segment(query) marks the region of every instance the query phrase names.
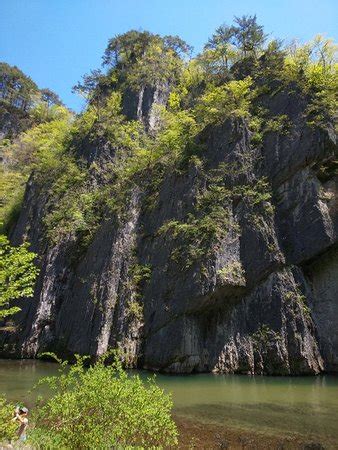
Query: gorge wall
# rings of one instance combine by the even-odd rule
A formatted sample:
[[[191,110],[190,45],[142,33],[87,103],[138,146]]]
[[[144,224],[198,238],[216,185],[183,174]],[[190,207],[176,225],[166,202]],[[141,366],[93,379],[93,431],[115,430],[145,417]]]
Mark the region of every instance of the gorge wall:
[[[47,195],[32,180],[28,181],[22,210],[10,237],[15,245],[27,238],[38,255],[41,269],[33,299],[25,301],[15,319],[16,331],[1,334],[1,356],[33,358],[43,351],[53,351],[65,358],[77,353],[98,356],[114,346],[123,349],[127,366],[177,373],[208,372],[256,374],[316,374],[324,371],[338,372],[338,256],[337,249],[338,215],[337,179],[334,170],[337,148],[334,127],[318,128],[308,126],[304,113],[307,103],[303,95],[295,90],[291,92],[281,91],[265,99],[271,114],[285,114],[292,124],[287,133],[272,131],[265,133],[261,147],[254,146],[246,121],[240,118],[231,118],[218,125],[208,126],[199,135],[197,145],[203,149],[203,168],[192,160],[180,169],[167,172],[152,192],[141,181],[130,197],[124,221],[111,214],[107,214],[89,245],[81,255],[75,258],[77,242],[72,234],[56,245],[48,244],[43,235],[43,219],[46,212]],[[152,101],[166,103],[167,92],[142,92],[142,98],[129,99],[124,107],[126,115],[155,123]],[[220,221],[218,242],[195,248],[188,230],[179,227],[192,217],[192,226],[202,225],[196,232],[203,242],[205,230],[213,225],[205,219],[216,214]],[[99,142],[78,147],[79,156],[104,167],[107,161],[114,163],[115,152],[113,146]],[[132,310],[131,303],[136,297],[143,310]],[[207,214],[197,208],[200,201],[205,202]],[[142,272],[135,283],[135,266]],[[210,198],[214,205],[208,211]]]

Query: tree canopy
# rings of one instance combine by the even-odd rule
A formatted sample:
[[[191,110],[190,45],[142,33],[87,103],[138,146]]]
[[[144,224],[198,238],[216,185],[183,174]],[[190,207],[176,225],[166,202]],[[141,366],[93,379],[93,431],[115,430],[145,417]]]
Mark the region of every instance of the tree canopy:
[[[140,31],[132,30],[128,32],[120,35],[118,35],[108,41],[108,45],[103,56],[103,66],[108,68],[106,75],[100,70],[94,70],[90,74],[83,77],[83,81],[77,84],[73,89],[91,100],[96,99],[107,89],[124,85],[133,89],[139,89],[147,85],[154,86],[158,83],[170,83],[178,79],[183,63],[182,59],[190,54],[191,48],[187,43],[177,36],[162,36],[145,31]]]
[[[11,89],[23,95],[27,95],[28,96],[38,91],[38,87],[31,78],[24,74],[20,69],[15,66],[11,66],[8,64],[0,61],[0,81],[2,90]]]

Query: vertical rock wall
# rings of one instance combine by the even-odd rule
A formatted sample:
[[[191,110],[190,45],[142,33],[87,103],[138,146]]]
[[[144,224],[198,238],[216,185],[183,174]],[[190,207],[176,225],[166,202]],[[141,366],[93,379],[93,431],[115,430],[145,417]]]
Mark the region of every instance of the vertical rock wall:
[[[36,357],[40,351],[50,350],[68,356],[77,353],[98,356],[112,346],[124,348],[128,365],[178,373],[212,371],[224,373],[267,374],[310,374],[337,370],[338,359],[337,226],[337,177],[332,175],[324,180],[319,176],[321,164],[330,165],[336,156],[335,136],[332,129],[321,130],[311,128],[305,123],[303,99],[280,93],[271,100],[270,109],[279,114],[287,114],[293,125],[288,134],[268,132],[260,148],[254,148],[245,121],[230,120],[219,126],[206,128],[199,138],[203,148],[204,168],[191,164],[183,170],[165,174],[153,204],[147,205],[147,194],[142,185],[132,196],[126,221],[118,221],[116,217],[107,216],[84,255],[75,261],[71,258],[77,243],[73,235],[55,247],[46,247],[42,235],[42,222],[45,202],[44,193],[36,192],[32,184],[28,185],[24,206],[13,236],[15,243],[27,236],[42,256],[41,271],[33,300],[25,303],[22,313],[16,318],[17,332],[1,335],[2,356]],[[199,192],[207,186],[205,175],[234,164],[243,169],[224,172],[221,186],[232,194],[225,198],[222,205],[226,220],[220,241],[209,246],[197,261],[188,264],[183,248],[188,244],[161,227],[170,221],[184,222],[189,214],[195,214]],[[165,93],[156,90],[150,94],[144,90],[135,101],[134,109],[126,99],[125,113],[147,118],[150,129],[157,119],[151,115],[153,102],[166,102]],[[136,260],[141,267],[151,267],[151,275],[138,294],[132,280],[131,269]],[[109,157],[113,162],[115,153],[107,145],[103,151],[86,153],[88,160]],[[268,181],[271,197],[257,201],[259,182],[263,178]],[[142,318],[130,314],[130,303],[137,297],[142,309]]]

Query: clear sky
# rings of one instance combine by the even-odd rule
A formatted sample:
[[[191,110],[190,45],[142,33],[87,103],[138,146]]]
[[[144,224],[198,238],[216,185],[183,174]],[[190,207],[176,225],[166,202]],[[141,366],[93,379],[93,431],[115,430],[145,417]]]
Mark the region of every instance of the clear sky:
[[[208,38],[221,23],[231,23],[233,16],[257,13],[258,20],[272,36],[288,40],[295,37],[305,42],[319,32],[338,41],[338,0],[332,0],[0,0],[0,59],[12,65],[16,65],[28,75],[41,87],[49,87],[59,95],[66,105],[78,111],[81,107],[82,102],[76,95],[71,93],[71,88],[84,74],[101,65],[101,58],[109,38],[132,29],[147,30],[161,34],[178,34],[199,52]]]

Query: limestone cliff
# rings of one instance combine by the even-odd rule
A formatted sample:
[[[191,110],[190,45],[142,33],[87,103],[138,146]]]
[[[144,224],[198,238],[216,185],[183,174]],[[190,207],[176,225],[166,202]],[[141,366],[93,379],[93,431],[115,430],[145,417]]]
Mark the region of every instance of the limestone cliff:
[[[261,146],[255,146],[245,119],[231,118],[218,125],[208,126],[198,136],[196,145],[203,147],[203,169],[192,159],[180,170],[167,171],[153,193],[142,181],[129,199],[128,212],[123,221],[108,213],[85,252],[74,258],[77,246],[76,238],[71,235],[55,246],[45,242],[42,225],[47,201],[46,194],[32,181],[28,182],[23,208],[12,235],[13,243],[19,243],[26,237],[40,256],[41,271],[33,300],[24,303],[22,312],[16,318],[17,331],[1,335],[1,356],[35,357],[42,351],[52,351],[68,357],[76,353],[96,356],[117,345],[126,352],[126,363],[130,366],[177,373],[208,372],[259,374],[309,374],[338,371],[338,256],[337,249],[338,215],[337,178],[333,169],[337,149],[334,130],[329,126],[320,128],[309,125],[304,114],[307,104],[306,98],[295,91],[281,92],[263,99],[272,114],[286,115],[292,125],[286,134],[274,130],[265,134]],[[219,241],[207,243],[197,255],[188,235],[180,232],[179,224],[192,220],[192,225],[205,218],[197,207],[202,192],[207,212],[213,193],[220,217]],[[150,115],[154,101],[166,102],[167,92],[143,92],[132,100],[125,100],[125,113],[153,124],[156,117]],[[79,156],[103,165],[108,160],[114,164],[114,148],[102,142],[89,146],[82,143],[77,149]],[[134,281],[135,260],[139,267],[149,267],[147,275],[137,285]],[[142,315],[128,307],[136,295],[143,308]],[[270,196],[264,195],[268,185]]]

